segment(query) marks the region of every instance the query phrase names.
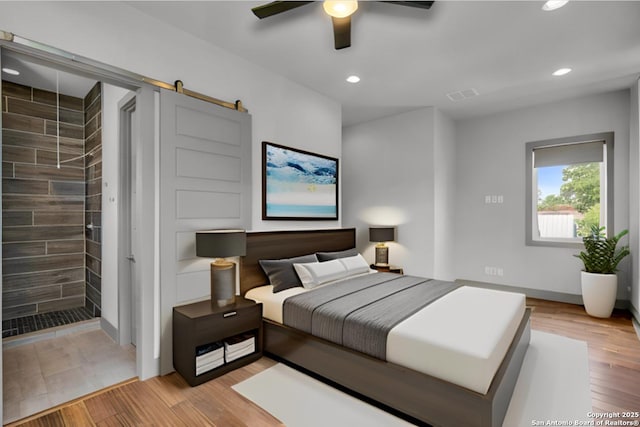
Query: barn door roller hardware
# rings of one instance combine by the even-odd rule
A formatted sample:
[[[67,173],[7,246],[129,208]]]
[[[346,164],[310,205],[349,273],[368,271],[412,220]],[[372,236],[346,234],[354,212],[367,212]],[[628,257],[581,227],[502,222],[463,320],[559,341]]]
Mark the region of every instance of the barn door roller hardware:
[[[237,100],[233,103],[225,101],[212,97],[195,92],[184,88],[184,83],[180,80],[176,80],[174,85],[176,92],[207,102],[222,106],[228,108],[242,112],[248,112],[248,110],[244,108],[241,101]]]
[[[173,90],[179,93],[221,106],[242,112],[248,112],[240,100],[233,102],[227,102],[183,88],[183,81],[177,80],[174,85],[138,74],[107,64],[87,58],[35,41],[21,37],[10,32],[0,30],[0,46],[17,53],[26,55],[32,58],[46,61],[61,66],[61,69],[71,69],[72,71],[88,73],[93,76],[99,75],[101,80],[111,83],[124,84],[126,88],[133,90],[142,83],[169,90]]]

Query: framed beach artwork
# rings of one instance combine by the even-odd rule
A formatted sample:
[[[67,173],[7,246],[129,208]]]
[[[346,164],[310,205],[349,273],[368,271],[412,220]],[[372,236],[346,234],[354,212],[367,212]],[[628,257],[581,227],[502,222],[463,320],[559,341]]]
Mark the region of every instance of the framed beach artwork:
[[[262,219],[267,220],[338,220],[338,159],[264,141],[262,148]]]

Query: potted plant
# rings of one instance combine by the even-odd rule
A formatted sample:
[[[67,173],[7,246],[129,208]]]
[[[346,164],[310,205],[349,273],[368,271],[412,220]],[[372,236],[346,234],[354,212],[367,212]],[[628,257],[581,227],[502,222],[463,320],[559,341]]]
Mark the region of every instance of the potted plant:
[[[617,277],[616,272],[619,262],[630,253],[629,246],[616,247],[620,239],[627,234],[629,230],[624,230],[612,237],[607,237],[604,232],[605,228],[594,225],[591,229],[591,233],[583,238],[585,250],[578,255],[574,255],[582,260],[585,268],[581,273],[581,280],[582,294],[585,308],[588,314],[595,317],[608,318],[611,314],[617,297]]]

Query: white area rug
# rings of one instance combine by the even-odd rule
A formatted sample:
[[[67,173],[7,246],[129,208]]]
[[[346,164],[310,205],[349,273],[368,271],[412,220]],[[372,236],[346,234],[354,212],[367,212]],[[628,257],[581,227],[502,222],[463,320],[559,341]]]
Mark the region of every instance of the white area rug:
[[[533,421],[566,421],[585,420],[591,407],[587,343],[533,330],[531,340],[503,426],[514,427],[536,425]],[[278,364],[234,386],[235,390],[267,411],[284,423],[288,427],[349,427],[356,426],[379,427],[411,426],[407,422],[331,387],[282,364]]]

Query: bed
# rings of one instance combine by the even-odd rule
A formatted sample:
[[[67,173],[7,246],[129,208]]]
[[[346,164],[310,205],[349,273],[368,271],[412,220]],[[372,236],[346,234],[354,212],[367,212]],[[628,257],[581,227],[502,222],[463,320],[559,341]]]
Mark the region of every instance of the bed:
[[[398,354],[408,356],[409,361],[388,357],[386,361],[315,336],[297,329],[283,325],[277,314],[278,308],[269,308],[267,303],[264,314],[264,349],[267,354],[326,380],[380,406],[426,424],[448,426],[501,426],[530,340],[529,311],[525,309],[513,326],[513,339],[505,344],[505,355],[497,361],[495,372],[488,380],[475,378],[472,372],[483,372],[482,365],[474,366],[470,361],[461,361],[458,366],[466,366],[467,371],[431,374],[420,365],[411,365],[422,358],[416,357],[424,349],[407,347],[408,341],[389,336],[389,341],[396,340],[395,344],[388,345],[390,349],[403,348]],[[252,289],[254,293],[268,281],[259,265],[258,260],[286,258],[317,252],[341,251],[355,247],[355,229],[337,229],[333,230],[317,230],[247,233],[247,255],[241,259],[241,291],[244,295]],[[406,330],[415,332],[417,324],[433,321],[433,316],[451,316],[451,303],[426,313],[424,318],[412,316]],[[468,293],[476,301],[476,288],[457,289],[446,296]],[[402,277],[390,273],[376,273],[378,282]],[[460,303],[469,300],[469,295],[458,295]],[[486,340],[491,341],[497,339],[488,332]],[[475,310],[472,305],[463,311]],[[451,354],[439,356],[451,359]],[[463,335],[466,328],[459,328]],[[301,292],[293,289],[292,294]]]

